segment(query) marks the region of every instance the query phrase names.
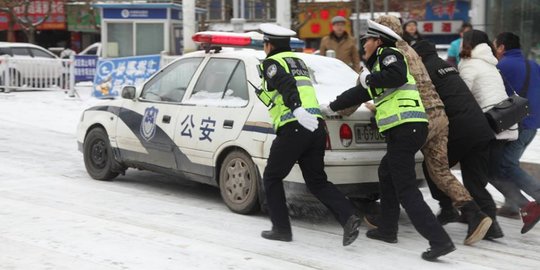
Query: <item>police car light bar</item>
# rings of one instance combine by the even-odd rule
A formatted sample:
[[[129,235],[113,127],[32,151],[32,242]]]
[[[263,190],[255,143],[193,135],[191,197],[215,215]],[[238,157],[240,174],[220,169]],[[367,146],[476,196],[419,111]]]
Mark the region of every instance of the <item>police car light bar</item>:
[[[192,36],[192,40],[195,42],[208,45],[222,46],[229,47],[237,47],[259,49],[263,49],[263,35],[257,32],[243,33],[215,32],[209,31],[205,31],[203,32],[199,32]],[[305,42],[296,38],[292,38],[290,43],[291,49],[303,49],[305,46]]]

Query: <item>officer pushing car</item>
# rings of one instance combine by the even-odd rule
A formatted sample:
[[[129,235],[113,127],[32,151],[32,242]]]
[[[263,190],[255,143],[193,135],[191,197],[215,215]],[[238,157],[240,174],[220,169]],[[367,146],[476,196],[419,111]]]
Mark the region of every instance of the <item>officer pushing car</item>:
[[[293,31],[274,24],[260,24],[260,29],[264,35],[264,50],[267,56],[260,66],[262,81],[262,91],[256,92],[262,102],[268,107],[276,137],[272,144],[263,179],[269,213],[273,229],[262,232],[261,236],[266,239],[284,241],[292,241],[292,233],[283,185],[283,180],[289,173],[297,161],[299,165],[308,188],[324,205],[328,207],[344,229],[343,238],[343,246],[349,245],[357,238],[360,219],[354,215],[354,209],[350,201],[328,180],[324,168],[324,159],[326,139],[324,124],[315,92],[306,64],[291,51],[289,38],[297,34]]]
[[[381,197],[381,217],[377,228],[367,232],[367,237],[390,243],[397,243],[398,222],[401,204],[418,232],[429,241],[430,248],[421,254],[423,259],[431,261],[455,250],[455,246],[424,200],[417,186],[415,170],[415,155],[425,143],[428,130],[428,123],[427,116],[418,91],[415,79],[411,74],[406,60],[403,55],[395,46],[396,41],[401,40],[400,36],[387,27],[372,21],[368,19],[368,31],[364,38],[364,59],[371,72],[364,68],[360,74],[360,84],[344,92],[328,106],[321,106],[325,115],[371,100],[375,102],[376,109],[375,119],[380,132],[386,137],[387,147],[387,152],[381,161],[379,168],[379,177]]]

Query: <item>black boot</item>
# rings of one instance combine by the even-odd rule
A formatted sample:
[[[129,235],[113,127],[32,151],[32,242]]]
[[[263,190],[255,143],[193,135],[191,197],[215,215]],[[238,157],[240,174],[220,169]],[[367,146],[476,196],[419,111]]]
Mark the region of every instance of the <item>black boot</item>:
[[[383,241],[389,243],[396,243],[398,242],[397,238],[397,234],[385,234],[381,233],[378,229],[373,229],[366,232],[366,235],[368,238]]]
[[[449,208],[441,208],[440,212],[437,216],[437,219],[441,225],[445,225],[452,222],[458,222],[460,219],[460,213],[453,207]]]
[[[361,223],[361,219],[355,215],[352,215],[347,221],[344,227],[343,240],[343,246],[345,246],[349,245],[353,242],[355,241],[358,236],[359,232],[359,227]]]
[[[439,246],[430,247],[427,251],[423,252],[421,257],[425,260],[430,261],[435,261],[438,257],[443,256],[447,254],[456,250],[455,245],[451,242],[446,243],[446,244]]]
[[[266,239],[273,240],[275,240],[287,242],[291,242],[292,240],[292,232],[290,231],[281,231],[274,228],[271,229],[273,230],[266,231],[262,231],[261,236]]]
[[[463,205],[460,210],[468,225],[467,237],[464,241],[464,245],[471,245],[483,239],[486,234],[491,226],[492,222],[491,218],[481,211],[477,204],[473,201],[469,201]]]
[[[489,240],[491,240],[501,238],[504,236],[503,232],[500,226],[496,220],[493,220],[492,224],[488,231],[487,232],[484,237],[484,239]]]

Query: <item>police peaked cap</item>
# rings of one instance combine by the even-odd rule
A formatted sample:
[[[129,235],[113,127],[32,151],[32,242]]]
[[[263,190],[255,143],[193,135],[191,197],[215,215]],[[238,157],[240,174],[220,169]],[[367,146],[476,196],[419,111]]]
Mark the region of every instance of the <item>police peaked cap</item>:
[[[388,27],[368,19],[367,21],[368,23],[368,28],[367,32],[362,38],[362,39],[371,38],[369,37],[375,38],[379,38],[387,40],[393,42],[395,42],[402,39],[401,37]]]
[[[265,41],[276,40],[290,40],[290,38],[296,35],[296,32],[290,29],[283,27],[280,26],[276,24],[268,23],[262,23],[264,24],[260,24],[259,29],[263,32],[264,36],[263,38]]]

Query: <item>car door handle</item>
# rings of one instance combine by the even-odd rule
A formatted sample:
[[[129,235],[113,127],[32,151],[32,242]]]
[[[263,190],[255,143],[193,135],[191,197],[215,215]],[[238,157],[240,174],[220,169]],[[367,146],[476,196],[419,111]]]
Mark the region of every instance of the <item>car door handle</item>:
[[[232,120],[224,120],[223,127],[227,129],[232,129],[233,127],[234,121]]]
[[[172,117],[168,115],[164,115],[162,119],[162,122],[167,124],[170,123],[171,118]]]

